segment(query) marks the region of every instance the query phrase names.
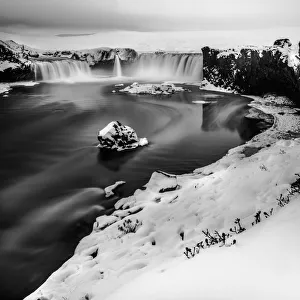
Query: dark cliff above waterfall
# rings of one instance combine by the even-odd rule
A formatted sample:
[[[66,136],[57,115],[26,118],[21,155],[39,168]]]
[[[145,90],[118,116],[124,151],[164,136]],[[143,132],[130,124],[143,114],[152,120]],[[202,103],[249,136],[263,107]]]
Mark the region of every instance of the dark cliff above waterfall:
[[[86,62],[91,66],[95,66],[107,63],[113,63],[116,53],[122,61],[131,62],[135,60],[138,55],[135,50],[128,48],[122,48],[114,49],[105,47],[93,49],[79,50],[67,50],[59,51],[35,49],[25,45],[21,45],[11,40],[9,41],[0,41],[0,82],[7,82],[23,80],[34,80],[34,72],[32,66],[35,61],[43,61],[52,60],[71,59]]]
[[[23,80],[28,80],[32,79],[32,73],[31,62],[28,58],[28,54],[24,53],[22,46],[17,44],[12,41],[4,42],[0,40],[0,82],[7,82]],[[27,53],[30,53],[29,47]]]
[[[300,59],[298,54],[292,47],[292,43],[287,39],[276,40],[273,46],[267,47],[243,47],[236,49],[228,49],[224,50],[205,47],[202,49],[203,55],[203,75],[205,79],[216,86],[234,90],[240,93],[255,95],[261,95],[272,92],[281,95],[287,96],[296,102],[300,106]]]
[[[128,48],[119,48],[115,49],[109,48],[94,48],[96,49],[77,50],[73,50],[59,51],[51,52],[47,51],[42,53],[43,55],[47,55],[54,58],[60,58],[73,59],[82,61],[86,61],[90,66],[95,66],[102,63],[109,62],[113,62],[115,58],[116,53],[122,61],[131,62],[135,60],[138,55],[136,51],[132,49]]]

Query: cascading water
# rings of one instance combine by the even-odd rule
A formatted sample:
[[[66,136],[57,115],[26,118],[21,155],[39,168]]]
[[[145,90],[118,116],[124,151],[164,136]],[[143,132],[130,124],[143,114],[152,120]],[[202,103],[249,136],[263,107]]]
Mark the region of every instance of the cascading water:
[[[114,66],[113,75],[117,77],[121,77],[122,76],[122,72],[120,60],[119,56],[116,53],[115,58]]]
[[[161,79],[166,80],[176,80],[188,82],[195,81],[200,81],[202,78],[203,61],[203,57],[201,53],[141,53],[134,64],[133,69],[132,76],[139,78],[143,78],[153,80]]]
[[[34,66],[35,78],[36,80],[51,81],[86,81],[92,78],[91,70],[89,66],[86,62],[77,61],[73,60],[58,60],[56,61],[37,61]]]

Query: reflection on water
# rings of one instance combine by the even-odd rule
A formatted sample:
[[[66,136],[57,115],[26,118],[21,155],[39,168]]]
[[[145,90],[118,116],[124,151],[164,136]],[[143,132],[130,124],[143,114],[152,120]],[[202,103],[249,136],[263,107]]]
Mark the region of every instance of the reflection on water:
[[[15,88],[6,99],[1,97],[0,137],[2,142],[0,148],[0,265],[1,273],[6,275],[1,280],[0,293],[1,299],[20,299],[35,289],[72,254],[79,240],[90,232],[92,224],[96,216],[111,212],[118,197],[127,196],[147,182],[152,172],[158,169],[175,174],[185,173],[213,162],[222,156],[231,148],[244,142],[256,133],[256,127],[248,123],[243,116],[246,112],[246,100],[238,96],[202,92],[196,87],[191,87],[193,93],[181,93],[167,97],[137,96],[110,93],[114,89],[113,82],[96,82],[75,84],[50,84],[42,83],[36,86]],[[150,145],[134,151],[110,155],[101,154],[95,146],[97,142],[97,131],[113,120],[117,120],[136,129],[138,135],[148,137]],[[104,197],[103,189],[118,180],[123,180],[127,182],[120,190],[119,195],[109,200]],[[211,98],[216,103],[201,105],[192,102]]]

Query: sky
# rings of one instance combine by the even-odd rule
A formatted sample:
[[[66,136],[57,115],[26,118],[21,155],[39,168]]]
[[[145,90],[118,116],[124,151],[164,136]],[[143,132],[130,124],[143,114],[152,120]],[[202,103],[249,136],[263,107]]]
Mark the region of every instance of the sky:
[[[94,38],[99,45],[102,35],[105,43],[111,44],[124,35],[137,36],[133,40],[141,39],[140,43],[144,43],[144,37],[163,32],[164,38],[171,37],[176,32],[184,32],[184,36],[189,32],[200,32],[199,38],[205,32],[255,32],[259,31],[267,33],[278,28],[286,28],[287,34],[289,28],[300,28],[300,20],[299,16],[300,4],[299,0],[202,0],[59,0],[0,0],[0,39],[13,38],[26,41],[36,46],[47,46],[46,37],[49,39],[48,48],[58,41],[64,47],[69,45],[77,48],[79,40],[85,41],[84,36],[89,37],[89,42]],[[107,35],[111,35],[111,40],[107,39]]]

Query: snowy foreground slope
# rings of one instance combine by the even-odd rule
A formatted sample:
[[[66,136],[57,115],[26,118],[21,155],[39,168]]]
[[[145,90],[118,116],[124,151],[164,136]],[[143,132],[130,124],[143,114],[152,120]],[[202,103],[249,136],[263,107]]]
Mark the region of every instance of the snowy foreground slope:
[[[215,299],[235,299],[239,300],[268,299],[276,300],[299,299],[300,293],[298,284],[299,278],[300,262],[299,258],[300,244],[298,231],[300,227],[300,206],[298,197],[289,206],[284,208],[266,222],[261,223],[252,229],[241,234],[235,247],[225,248],[211,248],[198,255],[193,259],[187,261],[183,259],[159,267],[144,274],[118,290],[111,297],[105,298],[111,300],[123,299],[140,300],[152,300]]]
[[[212,165],[196,170],[191,174],[176,176],[155,172],[144,189],[137,190],[133,196],[122,199],[116,204],[116,211],[110,216],[97,217],[92,233],[81,241],[72,257],[26,300],[66,299],[70,300],[89,299],[129,300],[188,299],[232,299],[236,300],[271,299],[285,300],[300,299],[300,290],[297,284],[300,277],[300,239],[299,235],[300,221],[300,196],[297,192],[289,198],[290,202],[283,207],[278,206],[279,195],[288,196],[291,185],[299,179],[300,169],[300,138],[295,138],[299,128],[298,110],[288,107],[284,98],[267,97],[262,105],[260,97],[250,104],[253,108],[252,115],[256,115],[258,107],[266,113],[272,113],[275,118],[274,126],[246,144],[230,150],[227,155]],[[205,239],[202,230],[227,232],[233,227],[235,218],[240,218],[242,226],[246,228],[244,232],[234,235],[226,240],[227,247],[219,244],[201,249],[200,253],[188,260],[183,253],[186,247],[192,248],[199,242]],[[257,211],[268,212],[273,208],[273,214],[267,218],[261,215],[261,222],[252,226]],[[237,242],[234,246],[229,246],[234,238]]]

